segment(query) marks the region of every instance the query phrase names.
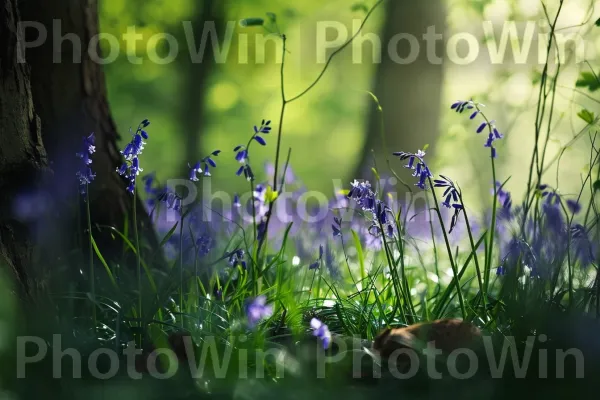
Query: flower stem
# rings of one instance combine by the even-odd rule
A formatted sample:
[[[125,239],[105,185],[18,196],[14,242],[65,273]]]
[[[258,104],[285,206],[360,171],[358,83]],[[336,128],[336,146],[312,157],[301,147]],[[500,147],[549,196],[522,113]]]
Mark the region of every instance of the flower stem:
[[[494,239],[496,227],[497,201],[497,194],[496,177],[495,162],[493,156],[491,158],[493,185],[494,190],[493,194],[492,215],[490,230],[490,238],[488,242],[488,247],[486,251],[485,278],[485,293],[487,293],[489,289],[489,282],[490,278],[494,244]]]
[[[183,220],[184,216],[183,211],[181,211],[180,226],[179,250],[180,278],[180,290],[179,309],[181,321],[180,321],[182,330],[184,326],[183,317],[183,309],[184,305],[183,300],[183,272],[184,268],[183,263]]]
[[[441,227],[448,255],[450,260],[451,266],[456,283],[457,287],[457,292],[458,296],[463,319],[467,319],[467,314],[465,306],[459,279],[458,272],[452,252],[449,241],[444,222],[439,208],[437,197],[435,193],[434,186],[430,176],[428,177],[429,185],[432,189],[431,192],[433,196],[434,200],[434,209],[438,217]]]
[[[281,140],[282,136],[283,124],[285,112],[288,101],[285,94],[284,75],[285,60],[286,46],[286,36],[281,34],[282,42],[282,59],[280,73],[280,83],[282,106],[280,112],[276,149],[274,169],[273,182],[273,191],[277,191],[277,181],[280,152]]]
[[[463,200],[462,193],[459,193],[459,199],[461,204],[469,238],[476,269],[477,276],[479,288],[481,295],[483,303],[484,315],[485,320],[487,323],[487,304],[486,300],[487,296],[483,282],[482,275],[477,255],[475,244],[472,233],[471,227]]]
[[[492,212],[492,216],[490,224],[489,239],[487,245],[485,261],[485,277],[484,279],[485,293],[488,293],[489,289],[489,283],[491,272],[491,266],[493,254],[495,232],[496,228],[497,201],[498,189],[496,182],[496,174],[494,154],[495,150],[492,144],[490,148],[490,155],[492,171],[493,197]],[[487,117],[477,105],[477,109],[485,121],[489,130],[490,137],[493,133],[492,125]]]
[[[382,242],[387,260],[390,270],[390,274],[392,278],[392,285],[395,291],[397,302],[400,302],[400,298],[404,300],[404,306],[399,307],[403,318],[406,323],[413,323],[414,316],[410,314],[410,321],[403,307],[408,306],[411,312],[412,306],[410,296],[404,289],[408,289],[408,285],[400,283],[397,271],[397,264],[393,260],[393,256],[386,240],[382,224],[379,221]],[[403,262],[403,254],[400,262]],[[403,266],[402,268],[401,274],[403,274]]]
[[[89,247],[89,264],[90,286],[90,290],[92,301],[93,328],[95,332],[97,327],[96,302],[95,279],[95,273],[94,266],[92,237],[91,222],[91,214],[89,200],[89,188],[86,182],[86,196],[85,200],[86,204],[87,224],[88,237]]]
[[[133,209],[133,216],[134,234],[136,250],[136,272],[138,291],[138,313],[139,323],[138,325],[141,330],[143,324],[142,317],[142,290],[141,267],[141,259],[138,228],[137,219],[137,186],[134,181]],[[140,331],[140,345],[142,344],[141,333]]]

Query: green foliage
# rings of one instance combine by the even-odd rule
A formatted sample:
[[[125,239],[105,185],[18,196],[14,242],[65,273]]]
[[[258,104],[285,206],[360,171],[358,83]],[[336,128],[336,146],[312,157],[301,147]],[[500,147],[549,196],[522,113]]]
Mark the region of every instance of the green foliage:
[[[577,115],[588,124],[593,124],[595,120],[595,116],[594,113],[586,109],[582,109]]]
[[[352,5],[351,10],[355,12],[358,11],[360,11],[364,13],[368,13],[369,9],[369,8],[364,2],[360,2]]]
[[[241,20],[240,21],[240,26],[244,27],[259,26],[263,26],[264,24],[264,19],[260,18],[246,18]]]
[[[595,73],[591,72],[582,72],[579,78],[576,83],[576,87],[581,87],[585,88],[591,92],[597,91],[600,87],[600,81]]]

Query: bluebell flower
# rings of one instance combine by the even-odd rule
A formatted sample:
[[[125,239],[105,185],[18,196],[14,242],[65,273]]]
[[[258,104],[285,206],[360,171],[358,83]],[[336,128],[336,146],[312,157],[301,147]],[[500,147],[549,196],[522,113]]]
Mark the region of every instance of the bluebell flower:
[[[585,227],[580,224],[576,224],[571,228],[572,244],[572,248],[576,259],[580,264],[584,268],[592,264],[596,259],[596,250],[597,244],[595,245],[590,239]]]
[[[166,205],[168,209],[176,211],[182,211],[182,207],[183,199],[176,193],[167,189],[163,189],[165,190],[158,196],[158,200]]]
[[[451,209],[453,204],[461,205],[459,201],[459,193],[453,181],[446,177],[440,174],[440,179],[434,179],[434,187],[446,188],[442,196],[444,200],[441,204],[445,207]]]
[[[309,270],[315,270],[319,268],[320,264],[320,260],[317,260],[315,261],[309,265]]]
[[[498,219],[503,220],[510,220],[513,218],[512,201],[511,194],[503,189],[502,190],[502,185],[500,182],[496,182],[496,193],[498,201],[500,207],[497,212]]]
[[[318,269],[321,265],[323,259],[324,249],[323,245],[320,245],[319,248],[319,255],[317,259],[312,263],[310,264],[309,269],[309,270],[313,270]]]
[[[267,189],[266,185],[262,184],[258,184],[255,188],[253,194],[254,207],[255,215],[256,219],[259,220],[263,219],[267,214],[269,209],[269,203],[267,202],[266,195]]]
[[[210,171],[210,167],[215,168],[217,167],[217,165],[213,158],[214,157],[218,156],[221,150],[215,150],[209,155],[197,162],[192,166],[190,166],[190,174],[189,179],[192,181],[198,181],[199,179],[196,174],[202,174],[206,177],[211,177]]]
[[[244,165],[240,167],[239,168],[236,173],[237,176],[241,176],[243,174],[247,181],[253,181],[254,179],[254,175],[250,165]]]
[[[232,150],[236,153],[235,158],[242,165],[236,170],[236,175],[239,176],[243,175],[249,181],[254,180],[254,175],[249,164],[249,148],[253,140],[263,146],[267,144],[265,139],[260,134],[269,134],[271,130],[270,126],[271,122],[270,120],[262,120],[260,127],[254,126],[253,128],[254,132],[247,145],[238,145]]]
[[[210,235],[206,234],[201,234],[196,240],[196,245],[197,251],[199,255],[201,257],[209,254],[212,249],[214,245],[214,241]]]
[[[524,241],[515,237],[509,242],[502,260],[501,265],[497,270],[497,275],[504,275],[508,267],[514,267],[520,259],[521,264],[526,266],[531,269],[533,275],[537,275],[537,259],[531,247]]]
[[[265,134],[269,134],[272,128],[270,127],[271,121],[269,120],[265,120],[263,119],[260,127],[254,126],[255,135],[256,134],[261,133]]]
[[[248,320],[248,325],[252,330],[261,320],[271,317],[273,313],[273,309],[272,305],[267,304],[267,299],[265,295],[260,295],[253,299],[249,299],[246,303],[245,309]]]
[[[497,151],[493,144],[497,140],[502,139],[503,135],[498,131],[494,120],[488,121],[488,120],[480,109],[485,106],[480,103],[476,103],[472,100],[466,101],[459,100],[451,105],[451,109],[455,110],[458,113],[462,113],[466,110],[474,110],[469,117],[472,121],[476,116],[481,115],[484,119],[476,129],[476,133],[479,134],[487,129],[489,133],[485,143],[484,147],[490,148],[492,158],[497,158]]]
[[[96,175],[92,170],[90,166],[92,164],[92,160],[90,156],[95,152],[95,137],[93,132],[88,136],[83,138],[83,147],[81,152],[76,153],[77,157],[82,159],[83,163],[82,167],[75,173],[79,181],[81,194],[86,194],[87,186],[95,179]]]
[[[245,178],[249,181],[254,180],[254,175],[250,166],[248,162],[248,150],[244,145],[239,145],[234,148],[234,152],[236,152],[235,158],[241,165],[236,172],[237,177],[243,174]]]
[[[80,193],[82,194],[86,194],[86,188],[88,184],[89,184],[95,179],[96,175],[92,170],[92,169],[88,167],[83,169],[79,171],[77,171],[76,175],[79,180],[80,186]]]
[[[266,218],[262,218],[257,227],[257,238],[258,242],[262,242],[266,235],[267,231],[267,229]]]
[[[371,184],[367,181],[362,182],[355,180],[351,184],[351,188],[347,196],[354,201],[360,206],[363,211],[370,211],[374,213],[376,201],[376,197],[375,193],[371,189]]]
[[[466,109],[470,110],[475,108],[474,102],[470,101],[459,101],[461,100],[457,101],[451,105],[451,109],[454,109],[456,112],[461,113]],[[473,114],[477,115],[478,111],[478,109],[476,113]]]
[[[560,198],[558,194],[554,192],[546,192],[546,201],[542,205],[542,210],[544,214],[545,226],[551,230],[554,234],[562,236],[565,232],[565,224],[562,211],[560,207]]]
[[[581,210],[581,206],[579,202],[576,200],[568,199],[566,202],[568,208],[571,212],[574,215],[578,214]]]
[[[334,237],[342,236],[341,227],[341,219],[337,217],[334,217],[334,224],[332,224],[333,236]]]
[[[148,209],[154,208],[159,201],[166,189],[157,184],[156,176],[156,172],[152,172],[143,176],[142,180],[144,184],[144,191],[147,195],[147,199],[145,203]]]
[[[156,174],[157,173],[153,172],[147,174],[142,177],[142,181],[144,182],[144,188],[145,192],[149,194],[153,193],[154,189],[154,184],[156,180]]]
[[[239,249],[235,250],[229,254],[228,261],[231,267],[236,268],[234,267],[241,266],[245,271],[247,267],[247,265],[245,259],[245,253],[243,249]]]
[[[414,185],[425,191],[426,187],[427,179],[433,176],[429,169],[424,160],[426,154],[423,150],[418,150],[417,153],[399,152],[394,152],[393,155],[398,157],[402,160],[408,160],[408,164],[404,167],[415,171],[412,174],[413,177],[419,177],[418,182]]]
[[[95,136],[93,132],[88,136],[83,138],[83,142],[82,151],[78,153],[76,153],[77,157],[82,158],[84,165],[90,165],[92,162],[91,157],[90,159],[91,154],[95,153],[96,148],[95,145]]]
[[[377,199],[376,193],[372,191],[370,183],[367,181],[362,182],[355,180],[351,183],[351,188],[347,197],[355,202],[360,206],[362,210],[371,214],[371,220],[372,224],[367,231],[374,237],[378,237],[384,234],[392,238],[394,234],[393,226],[394,222],[393,214],[390,208],[383,202]]]
[[[331,334],[327,326],[322,322],[316,318],[312,318],[310,324],[313,331],[313,335],[320,339],[323,345],[323,349],[328,349],[331,342]]]
[[[195,165],[190,168],[190,175],[189,179],[192,181],[199,181],[199,179],[197,176],[198,173],[202,173],[203,171],[201,167],[201,163],[199,162],[198,161]]]
[[[247,151],[244,145],[238,145],[232,150],[237,153],[236,154],[235,158],[239,163],[244,164],[245,164],[248,152]]]
[[[144,170],[140,167],[139,160],[139,156],[141,155],[146,143],[144,140],[148,138],[148,133],[143,128],[147,127],[150,123],[147,119],[141,122],[135,132],[130,132],[132,136],[131,140],[121,152],[125,159],[124,163],[117,169],[117,172],[128,180],[127,191],[133,194],[135,189],[136,176]]]
[[[454,213],[451,219],[449,233],[452,233],[458,221],[458,217],[463,209],[462,203],[460,201],[460,194],[453,181],[445,176],[443,175],[439,175],[441,179],[434,179],[434,187],[445,188],[444,192],[442,196],[443,200],[441,204],[443,206],[454,211]]]

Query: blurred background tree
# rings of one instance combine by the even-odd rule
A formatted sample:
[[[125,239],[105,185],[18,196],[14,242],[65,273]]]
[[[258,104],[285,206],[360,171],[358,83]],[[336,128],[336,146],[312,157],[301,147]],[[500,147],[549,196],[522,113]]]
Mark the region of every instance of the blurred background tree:
[[[365,168],[370,168],[374,162],[383,173],[387,170],[387,161],[392,158],[390,153],[394,151],[404,151],[415,152],[429,143],[428,154],[433,155],[435,142],[440,130],[440,110],[442,103],[443,67],[443,36],[445,21],[444,1],[438,0],[417,2],[399,1],[387,1],[385,7],[385,17],[380,34],[372,36],[381,50],[380,55],[381,59],[373,76],[374,84],[373,91],[383,109],[383,117],[374,101],[367,119],[363,149],[356,176],[364,175]],[[431,29],[440,39],[433,38],[433,51],[438,63],[432,63],[430,44],[423,43],[422,37]],[[419,42],[411,42],[406,37],[398,36],[401,32],[417,38]],[[368,58],[361,62],[369,62]]]
[[[332,195],[335,178],[344,184],[358,175],[358,170],[367,166],[374,148],[380,170],[387,170],[380,157],[398,150],[414,151],[429,143],[430,166],[455,178],[463,188],[468,201],[476,207],[489,196],[490,180],[485,168],[487,155],[469,123],[453,114],[448,107],[455,100],[473,97],[486,104],[507,138],[500,149],[499,175],[511,177],[511,187],[519,193],[527,177],[521,172],[528,169],[537,94],[537,84],[543,64],[538,63],[538,33],[544,33],[544,11],[538,0],[449,0],[420,2],[388,1],[370,17],[362,34],[377,33],[381,39],[381,63],[373,62],[373,42],[365,39],[360,46],[363,57],[355,61],[358,51],[350,46],[336,58],[317,87],[287,110],[282,149],[293,148],[291,167],[308,188]],[[186,167],[217,147],[223,151],[218,172],[211,181],[211,190],[246,191],[244,179],[235,179],[236,163],[229,150],[246,140],[257,120],[277,118],[280,105],[279,80],[280,40],[254,27],[241,27],[237,22],[244,17],[264,17],[268,11],[276,14],[280,29],[287,34],[289,53],[286,57],[286,84],[290,93],[297,94],[313,81],[324,65],[317,62],[316,36],[322,21],[333,21],[345,25],[348,35],[374,1],[358,2],[343,0],[323,3],[319,1],[285,2],[239,0],[235,2],[180,0],[134,1],[114,0],[100,2],[101,30],[121,38],[133,26],[141,39],[106,66],[109,98],[117,125],[122,131],[142,118],[151,118],[156,131],[146,149],[146,172],[156,171],[160,180],[183,176]],[[515,62],[509,41],[503,63],[491,63],[487,47],[491,35],[483,29],[484,20],[492,22],[497,45],[508,21],[515,21],[521,35],[528,20],[536,25],[528,63]],[[585,39],[585,59],[594,62],[599,37],[593,28],[594,0],[574,0],[565,2],[558,26],[563,35],[579,34]],[[590,68],[583,62],[562,65],[556,106],[560,112],[583,106],[594,107],[594,102],[572,91],[579,72]],[[218,55],[212,56],[213,42],[207,39],[203,63],[192,63],[183,22],[191,21],[193,36],[203,38],[198,30],[206,21],[215,21]],[[390,38],[397,33],[413,33],[419,40],[419,59],[410,65],[400,65],[390,60],[388,48]],[[556,154],[584,124],[576,119],[556,119],[557,125],[552,128],[552,154]],[[478,41],[478,58],[464,66],[454,60],[468,57],[470,43],[455,39],[455,58],[449,58],[448,39],[457,34],[471,33]],[[422,37],[432,25],[444,38],[435,42],[442,65],[428,63],[426,57],[427,45]],[[383,106],[387,151],[382,150],[378,112],[369,91],[376,93]],[[254,162],[263,164],[274,157],[274,138],[265,148],[255,149]],[[562,165],[560,177],[567,191],[569,182],[579,181],[579,169]],[[157,33],[171,34],[179,40],[176,54],[167,40],[150,39]],[[569,147],[578,154],[570,159],[587,157],[586,143]],[[395,51],[403,58],[408,56],[407,40],[398,41]],[[551,16],[558,4],[545,4]],[[402,172],[401,163],[391,160],[396,171]],[[327,32],[328,41],[335,39],[335,29]],[[134,54],[142,60],[137,64],[128,61]],[[163,63],[152,62],[151,56],[165,59]],[[261,170],[256,178],[264,181],[267,177]],[[169,50],[177,55],[168,63]],[[127,42],[122,39],[119,46],[125,50]]]

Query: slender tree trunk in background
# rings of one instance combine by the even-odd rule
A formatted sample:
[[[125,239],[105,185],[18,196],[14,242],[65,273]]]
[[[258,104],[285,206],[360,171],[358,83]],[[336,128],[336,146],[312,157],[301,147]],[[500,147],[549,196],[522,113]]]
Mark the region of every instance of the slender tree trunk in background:
[[[41,182],[36,174],[44,169],[47,154],[52,176],[45,188],[51,196],[53,217],[61,226],[45,226],[42,232],[37,231],[37,245],[43,244],[43,260],[49,268],[57,260],[64,261],[68,251],[77,250],[75,238],[82,236],[86,217],[72,204],[78,204],[78,184],[75,173],[80,167],[81,160],[74,155],[81,150],[83,137],[95,132],[96,146],[92,167],[97,176],[90,186],[91,214],[93,226],[109,225],[121,230],[126,220],[131,221],[134,197],[126,192],[124,180],[115,171],[122,161],[117,145],[118,135],[108,107],[102,65],[94,61],[89,54],[102,56],[97,43],[89,42],[98,32],[97,1],[90,0],[5,0],[0,9],[0,130],[0,192],[2,197],[0,224],[0,249],[3,259],[10,265],[21,282],[25,284],[32,266],[29,255],[33,233],[13,221],[9,200]],[[24,54],[28,64],[18,64],[16,56],[18,9],[22,19],[43,25],[25,30],[24,39],[30,43],[45,29],[48,37],[39,47],[25,49]],[[122,241],[111,236],[105,228],[101,233],[93,229],[96,241],[104,256],[110,259],[120,259],[124,247]],[[146,212],[138,212],[138,223],[147,246],[156,251],[158,243]],[[141,202],[136,198],[138,210],[143,210]],[[70,36],[60,43],[61,36]]]
[[[27,295],[30,289],[31,282],[27,272],[32,258],[33,247],[32,238],[27,226],[13,217],[14,200],[21,190],[35,190],[35,182],[40,181],[46,169],[47,161],[41,135],[40,120],[34,108],[31,91],[29,66],[18,62],[17,43],[17,27],[19,16],[16,0],[4,0],[0,8],[0,264],[0,268],[8,267],[9,273],[14,275],[19,287],[16,288],[20,295]]]
[[[216,65],[212,42],[208,40],[201,62],[193,62],[189,57],[181,57],[182,92],[180,110],[181,131],[184,137],[186,161],[192,164],[205,155],[206,150],[200,140],[202,127],[205,123],[205,114],[206,94],[211,74]],[[205,0],[196,3],[194,13],[191,20],[191,25],[195,46],[200,46],[203,32],[208,25],[213,23],[218,40],[222,38],[225,30],[225,1]],[[185,169],[183,176],[187,176],[189,170]]]
[[[426,144],[430,145],[427,158],[430,160],[439,129],[439,117],[441,102],[441,91],[443,80],[443,68],[441,63],[435,64],[429,61],[427,55],[427,45],[423,38],[429,27],[434,26],[436,34],[444,34],[445,12],[442,0],[410,1],[388,0],[386,4],[384,27],[381,34],[382,50],[382,61],[378,66],[376,73],[373,92],[378,98],[383,110],[385,148],[382,139],[381,115],[374,103],[367,121],[366,140],[361,161],[355,176],[366,177],[375,159],[380,175],[389,175],[387,167],[386,157],[392,162],[392,166],[403,179],[410,177],[391,156],[392,152],[400,151],[415,152]],[[407,39],[397,41],[391,51],[403,59],[409,59],[409,53],[418,51],[417,59],[406,64],[402,64],[389,57],[388,46],[395,36],[400,34],[410,34],[418,40],[420,46],[411,48]],[[436,56],[442,57],[443,41],[439,39],[436,43]],[[400,184],[397,189],[400,194],[404,188]]]

